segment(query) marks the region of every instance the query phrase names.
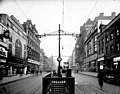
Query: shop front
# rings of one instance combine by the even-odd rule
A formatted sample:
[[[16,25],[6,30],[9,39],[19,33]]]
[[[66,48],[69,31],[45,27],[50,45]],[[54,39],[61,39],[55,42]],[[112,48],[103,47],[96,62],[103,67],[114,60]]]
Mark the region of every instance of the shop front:
[[[35,73],[40,71],[41,70],[40,67],[40,62],[33,60],[28,58],[28,69],[29,73],[35,74]]]
[[[94,54],[90,56],[85,58],[84,61],[84,70],[87,71],[96,72],[96,66],[97,54]]]
[[[8,68],[7,61],[7,54],[8,50],[7,52],[6,47],[0,46],[0,72],[1,76],[7,76],[7,66]]]
[[[97,59],[97,70],[101,70],[105,69],[106,65],[105,62],[105,58],[103,57],[101,57]]]
[[[26,73],[25,70],[27,71],[26,68],[27,64],[25,59],[24,61],[24,59],[13,56],[9,56],[11,57],[8,57],[9,65],[8,76],[17,75],[15,74],[20,74],[21,71],[23,71],[23,73]]]
[[[115,70],[120,71],[120,57],[114,57],[113,60],[113,65]]]

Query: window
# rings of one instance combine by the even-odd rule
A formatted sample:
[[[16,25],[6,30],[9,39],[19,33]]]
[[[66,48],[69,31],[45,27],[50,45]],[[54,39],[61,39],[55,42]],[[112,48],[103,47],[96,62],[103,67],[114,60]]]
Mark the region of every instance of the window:
[[[102,53],[104,53],[104,48],[102,48]]]
[[[114,37],[113,33],[110,34],[110,39],[112,40]]]
[[[97,36],[95,36],[95,41],[97,41]]]
[[[108,47],[106,47],[106,54],[108,54]]]
[[[20,40],[18,38],[15,43],[15,55],[18,57],[22,57],[22,44]]]
[[[104,38],[102,38],[102,47],[104,44]]]
[[[27,50],[27,46],[25,44],[24,46],[24,50]]]
[[[110,51],[113,52],[114,48],[114,46],[112,44],[110,47]]]
[[[117,44],[117,51],[119,51],[120,49],[120,44],[118,42]]]
[[[117,30],[117,36],[119,36],[119,30]]]
[[[95,51],[97,51],[97,45],[95,43]]]
[[[107,35],[106,38],[107,43],[109,40]]]
[[[9,39],[10,42],[12,42],[12,34],[11,37]]]

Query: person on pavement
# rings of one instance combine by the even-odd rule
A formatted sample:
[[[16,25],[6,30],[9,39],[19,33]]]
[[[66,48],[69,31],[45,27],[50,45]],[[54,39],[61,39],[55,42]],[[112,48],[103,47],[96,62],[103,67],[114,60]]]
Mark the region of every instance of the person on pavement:
[[[99,70],[97,77],[98,77],[98,82],[100,86],[100,87],[102,91],[103,83],[103,75],[102,70]]]

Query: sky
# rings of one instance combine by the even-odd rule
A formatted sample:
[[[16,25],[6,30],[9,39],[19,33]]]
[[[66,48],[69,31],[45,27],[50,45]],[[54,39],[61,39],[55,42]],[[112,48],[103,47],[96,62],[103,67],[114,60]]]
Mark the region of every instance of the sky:
[[[38,32],[38,34],[50,33],[56,31],[58,31],[59,27],[58,28],[59,23],[61,26],[61,30],[65,31],[66,32],[76,33],[80,33],[80,26],[82,26],[88,19],[89,17],[92,20],[102,12],[105,14],[103,15],[110,16],[111,14],[111,12],[116,12],[117,15],[120,11],[120,0],[0,0],[0,13],[5,13],[9,15],[14,15],[20,22],[21,23],[25,22],[28,19],[32,21],[32,23],[36,25],[36,28]],[[56,59],[58,56],[58,36],[53,37],[49,36],[50,37],[44,37],[40,39],[41,41],[40,47],[44,49],[46,55],[49,56],[54,56]],[[61,55],[62,55],[65,62],[72,53],[72,51],[75,46],[75,41],[76,43],[75,37],[69,36],[61,36]]]

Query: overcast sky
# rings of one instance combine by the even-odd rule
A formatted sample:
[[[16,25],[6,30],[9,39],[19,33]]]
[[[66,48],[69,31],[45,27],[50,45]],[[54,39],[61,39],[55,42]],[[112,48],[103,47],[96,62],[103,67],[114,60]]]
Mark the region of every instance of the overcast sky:
[[[5,13],[9,15],[13,15],[22,23],[26,21],[27,19],[31,19],[34,25],[35,23],[36,25],[36,29],[37,29],[39,34],[48,33],[50,33],[54,31],[58,31],[58,24],[61,24],[61,29],[65,31],[75,33],[79,33],[80,27],[81,26],[86,22],[88,18],[92,18],[90,19],[94,20],[95,16],[98,16],[100,12],[104,12],[104,15],[109,16],[107,15],[111,15],[111,12],[116,12],[117,15],[120,11],[120,0],[64,0],[64,2],[63,4],[63,0],[1,0],[3,1],[0,0],[0,11],[1,13]],[[40,47],[43,48],[47,56],[52,56],[50,55],[57,56],[58,56],[58,37],[43,37],[45,38],[41,38],[41,43]],[[70,37],[62,37],[61,41],[61,45],[62,45],[64,49],[61,50],[61,54],[64,56],[70,56],[75,45],[75,41],[76,42],[74,37],[68,36]],[[63,13],[64,11],[64,15]]]

